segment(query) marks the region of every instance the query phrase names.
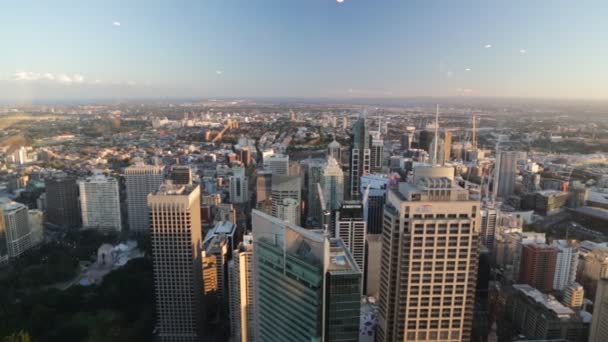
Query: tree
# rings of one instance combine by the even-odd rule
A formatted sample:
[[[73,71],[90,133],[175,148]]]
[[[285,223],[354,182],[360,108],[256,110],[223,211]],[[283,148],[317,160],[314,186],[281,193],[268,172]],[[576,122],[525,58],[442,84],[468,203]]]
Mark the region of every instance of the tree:
[[[28,332],[23,331],[19,331],[21,332],[10,334],[12,335],[7,336],[4,338],[4,342],[30,342],[32,341],[31,337]]]

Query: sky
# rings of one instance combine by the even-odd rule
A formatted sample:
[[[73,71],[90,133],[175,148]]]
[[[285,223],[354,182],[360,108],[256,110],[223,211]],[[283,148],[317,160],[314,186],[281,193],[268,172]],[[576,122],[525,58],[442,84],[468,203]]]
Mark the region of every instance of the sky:
[[[19,0],[0,3],[0,100],[20,102],[69,99],[186,98],[282,98],[402,98],[424,96],[520,97],[574,99],[608,99],[608,1],[602,0],[322,0],[77,0]]]

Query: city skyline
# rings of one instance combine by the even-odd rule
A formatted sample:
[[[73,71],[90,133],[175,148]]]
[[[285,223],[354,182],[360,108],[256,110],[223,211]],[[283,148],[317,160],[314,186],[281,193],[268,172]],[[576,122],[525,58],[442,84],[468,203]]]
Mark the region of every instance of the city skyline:
[[[606,52],[603,35],[602,1],[592,1],[576,4],[560,0],[547,4],[518,1],[501,4],[470,1],[451,3],[437,1],[421,2],[386,1],[380,2],[319,0],[287,3],[271,0],[252,2],[184,1],[173,3],[135,1],[126,6],[116,1],[88,4],[65,0],[50,8],[28,1],[12,4],[0,14],[6,28],[0,35],[5,44],[0,73],[0,102],[28,102],[77,99],[140,99],[240,97],[259,98],[333,98],[339,99],[433,97],[504,97],[582,99],[608,99],[603,86],[608,70],[602,63]]]

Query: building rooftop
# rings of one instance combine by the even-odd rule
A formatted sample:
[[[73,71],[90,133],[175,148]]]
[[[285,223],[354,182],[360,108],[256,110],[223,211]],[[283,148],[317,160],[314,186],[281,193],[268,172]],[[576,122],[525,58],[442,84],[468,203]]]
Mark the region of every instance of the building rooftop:
[[[600,208],[584,206],[573,210],[576,212],[580,214],[581,214],[595,218],[608,221],[608,210]]]
[[[153,193],[155,195],[187,195],[191,193],[198,185],[190,185],[176,184],[170,181],[165,181],[159,188],[157,192]]]
[[[342,240],[338,238],[330,239],[330,247],[329,264],[327,270],[328,272],[351,273],[361,273],[361,271],[353,259],[351,254],[344,244]]]
[[[529,285],[525,284],[517,284],[512,287],[522,293],[533,300],[537,303],[542,305],[548,309],[556,314],[559,318],[571,318],[575,313],[572,309],[568,308],[558,301],[553,296],[544,294],[535,288]]]

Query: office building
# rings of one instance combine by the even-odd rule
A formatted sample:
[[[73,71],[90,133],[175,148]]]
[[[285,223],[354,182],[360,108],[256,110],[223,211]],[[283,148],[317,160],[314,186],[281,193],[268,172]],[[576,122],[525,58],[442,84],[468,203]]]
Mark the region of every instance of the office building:
[[[366,244],[365,267],[364,275],[365,287],[364,289],[366,296],[370,296],[376,299],[379,298],[379,293],[381,278],[382,243],[382,234],[368,234],[366,236]]]
[[[3,222],[0,222],[0,263],[7,261],[9,259],[18,257],[35,245],[31,229],[29,224],[28,211],[27,206],[21,203],[10,201],[0,202],[0,213]]]
[[[363,213],[363,206],[360,201],[355,201],[349,200],[342,203],[340,209],[336,210],[335,219],[334,237],[342,239],[346,248],[348,248],[353,258],[361,270],[365,269],[366,234],[367,230],[366,224]]]
[[[233,250],[237,248],[239,238],[238,237],[236,224],[232,222],[227,220],[215,222],[214,226],[205,234],[203,241],[203,246],[208,245],[211,239],[216,236],[222,235],[227,237],[228,249],[228,253],[231,257]]]
[[[502,151],[497,154],[495,166],[494,186],[497,197],[505,200],[514,194],[517,168],[517,161],[520,156],[520,152],[510,151]]]
[[[505,232],[496,236],[494,252],[494,260],[495,264],[508,271],[507,277],[512,281],[517,282],[519,278],[522,252],[522,247],[525,245],[535,243],[546,244],[546,238],[545,233],[527,232],[516,231],[514,232]]]
[[[93,229],[122,231],[119,191],[117,179],[111,177],[107,177],[99,173],[78,182],[80,197],[81,211],[83,226],[84,229]]]
[[[30,228],[31,234],[32,244],[35,245],[42,243],[44,240],[44,235],[43,216],[44,216],[42,211],[37,209],[29,209],[28,212],[28,224]]]
[[[321,212],[321,197],[317,189],[321,181],[321,174],[328,164],[323,160],[309,158],[305,164],[306,173],[305,184],[307,195],[307,200],[306,205],[307,209],[307,227],[312,227],[316,228],[320,227],[321,221],[320,222]]]
[[[270,200],[272,185],[272,173],[267,170],[256,170],[256,189],[255,187],[256,195],[256,204]]]
[[[328,144],[327,153],[327,157],[332,157],[339,162],[341,161],[342,155],[342,146],[335,140],[332,141],[332,142]]]
[[[443,151],[444,155],[443,156],[443,160],[444,162],[448,162],[451,160],[452,156],[452,132],[448,131],[447,130],[444,134],[443,145]]]
[[[589,327],[589,323],[578,315],[571,309],[563,305],[552,296],[544,294],[533,287],[526,284],[513,285],[512,291],[507,296],[507,316],[513,324],[516,331],[525,336],[525,340],[537,340],[550,341],[562,339],[571,342],[587,342]]]
[[[296,200],[299,208],[301,201],[301,178],[298,176],[282,176],[273,174],[272,179],[272,184],[271,197],[272,205],[271,212],[274,217],[279,217],[279,206],[283,205],[283,200],[289,198]],[[300,210],[298,209],[296,213],[296,222],[300,222]]]
[[[245,146],[246,147],[242,147],[238,152],[239,152],[239,159],[243,164],[246,168],[247,167],[251,164],[251,150],[249,147]]]
[[[362,271],[357,265],[348,248],[344,245],[343,240],[339,239],[329,239],[329,252],[324,251],[324,267],[325,279],[324,310],[325,314],[324,321],[324,338],[321,340],[330,342],[339,341],[357,341],[359,333],[359,323],[361,306],[362,280]]]
[[[445,154],[444,149],[444,140],[437,136],[433,140],[431,144],[429,153],[430,155],[430,164],[433,165],[443,165],[445,164],[445,160],[444,158]],[[436,160],[435,158],[435,149],[437,150]]]
[[[558,249],[556,260],[555,272],[553,285],[553,289],[562,291],[570,284],[574,283],[576,280],[576,275],[578,266],[579,256],[575,246],[571,245],[567,240],[554,240],[551,245]]]
[[[80,210],[78,204],[78,186],[75,178],[68,176],[58,176],[45,180],[46,196],[46,218],[48,222],[54,225],[66,227],[74,227],[80,225],[81,221],[80,214]]]
[[[171,171],[170,178],[175,184],[184,185],[191,185],[193,182],[193,174],[192,170],[190,166],[178,165],[173,167]]]
[[[543,244],[534,243],[528,244],[522,246],[520,270],[519,282],[523,284],[528,284],[542,291],[552,291],[555,278],[557,256],[559,251],[558,248]]]
[[[380,276],[379,317],[376,341],[382,342],[403,341],[470,341],[477,273],[479,234],[479,201],[469,200],[469,192],[454,183],[453,168],[437,167],[415,167],[411,183],[399,183],[399,187],[388,192],[384,215],[381,270]]]
[[[584,288],[579,284],[574,282],[565,287],[563,293],[562,304],[574,310],[578,310],[582,308],[584,303]]]
[[[384,142],[381,137],[380,132],[375,131],[371,133],[370,159],[370,173],[380,173],[384,164]]]
[[[143,233],[148,234],[150,227],[149,216],[150,218],[147,202],[147,195],[158,190],[163,181],[163,167],[154,165],[146,165],[141,161],[124,169],[124,174],[126,186],[128,219],[130,232]]]
[[[411,147],[413,140],[413,132],[406,132],[401,135],[400,143],[401,141],[401,146],[402,150],[409,150]]]
[[[298,342],[323,341],[358,341],[359,331],[361,280],[361,271],[340,239],[331,239],[320,230],[307,230],[253,209],[252,218],[254,249],[254,297],[256,341],[275,342],[291,341]]]
[[[200,221],[200,191],[198,186],[165,183],[161,186],[158,191],[148,195],[148,204],[151,216],[151,233],[155,288],[158,336],[160,341],[199,341],[203,337],[202,328],[202,295],[204,290],[202,282],[202,241]]]
[[[569,197],[568,192],[559,191],[555,190],[543,190],[535,193],[535,204],[533,209],[538,213],[545,216],[557,213],[563,208],[564,208]]]
[[[236,224],[236,210],[233,205],[234,204],[228,203],[219,203],[221,204],[217,205],[215,218],[214,221],[220,221],[218,222],[228,221],[234,224]]]
[[[227,278],[227,271],[229,255],[232,251],[230,249],[230,242],[228,236],[224,234],[220,234],[208,233],[203,243],[202,261],[203,263],[203,288],[207,310],[211,312],[217,311],[218,306],[224,307],[226,304]]]
[[[240,167],[233,167],[233,174],[230,178],[230,184],[229,182],[230,192],[230,201],[237,204],[249,202],[248,179],[245,174],[245,169]]]
[[[328,157],[326,166],[321,171],[319,182],[323,193],[323,198],[325,201],[325,209],[332,211],[338,209],[344,198],[344,174],[337,160],[333,157]]]
[[[4,205],[0,204],[0,265],[8,263],[9,259],[8,252],[7,238],[6,225],[4,219],[4,215],[3,206]]]
[[[359,117],[353,127],[351,137],[350,173],[349,177],[350,183],[348,197],[353,200],[360,199],[360,178],[364,175],[369,174],[371,169],[371,164],[370,135],[368,131],[364,117]]]
[[[608,262],[604,262],[601,267],[594,302],[594,306],[592,318],[592,322],[590,332],[590,342],[601,342],[608,341]]]
[[[422,130],[419,135],[419,139],[418,148],[423,150],[427,152],[427,153],[431,153],[431,146],[432,142],[434,139],[434,133],[430,131],[426,130]]]
[[[274,177],[274,175],[281,176],[289,176],[289,156],[282,154],[273,154],[266,156],[264,156],[263,160],[263,164],[265,168],[271,172]]]
[[[299,215],[299,205],[298,201],[292,198],[284,198],[281,203],[276,204],[277,210],[277,217],[282,220],[286,221],[292,224],[297,224],[299,223],[298,219]]]
[[[363,200],[363,208],[365,220],[367,224],[368,234],[381,234],[383,223],[383,213],[386,196],[386,192],[388,187],[389,179],[385,174],[371,174],[361,177],[361,196]]]
[[[254,300],[253,275],[253,236],[250,234],[244,236],[243,241],[233,253],[233,259],[229,263],[229,273],[230,291],[229,295],[230,305],[230,317],[231,335],[234,342],[255,342]]]
[[[482,203],[482,207],[480,212],[481,218],[481,243],[485,246],[491,254],[494,250],[498,211],[493,202],[486,201]]]

